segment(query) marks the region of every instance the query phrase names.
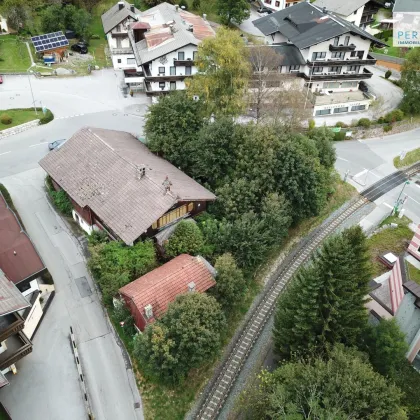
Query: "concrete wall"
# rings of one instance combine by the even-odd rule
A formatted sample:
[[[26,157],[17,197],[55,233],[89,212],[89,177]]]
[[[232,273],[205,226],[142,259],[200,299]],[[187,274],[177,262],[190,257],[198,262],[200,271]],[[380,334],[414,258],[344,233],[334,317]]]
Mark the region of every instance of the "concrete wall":
[[[38,324],[39,323],[43,313],[40,300],[41,294],[39,294],[36,300],[33,304],[31,310],[26,319],[23,331],[29,339],[31,339]]]
[[[370,105],[370,100],[367,99],[363,101],[357,101],[341,103],[326,105],[319,105],[314,107],[314,111],[313,115],[315,116],[336,115],[345,114],[353,112],[357,112],[361,110],[356,110],[352,111],[352,107],[355,106],[359,106],[363,105],[365,106],[365,110],[368,110]],[[349,108],[347,112],[334,113],[334,109],[343,108],[347,108],[345,107]],[[329,114],[317,115],[317,111],[321,111],[322,110],[328,110],[332,111]]]

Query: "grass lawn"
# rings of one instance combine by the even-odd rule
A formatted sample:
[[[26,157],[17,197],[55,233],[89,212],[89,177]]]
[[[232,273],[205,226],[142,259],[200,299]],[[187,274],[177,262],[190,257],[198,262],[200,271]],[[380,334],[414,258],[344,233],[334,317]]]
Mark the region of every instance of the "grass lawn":
[[[198,393],[212,375],[217,358],[221,354],[215,354],[215,358],[199,369],[194,369],[183,383],[174,387],[165,386],[143,376],[141,366],[137,365],[133,358],[133,362],[136,367],[136,378],[142,397],[146,419],[157,419],[180,420],[184,419],[186,413],[190,408]],[[306,221],[290,232],[288,241],[272,251],[265,265],[257,270],[258,275],[248,279],[248,288],[245,297],[238,307],[231,311],[228,317],[228,328],[223,337],[224,347],[229,343],[239,324],[248,310],[255,297],[261,289],[262,281],[269,271],[273,262],[277,259],[280,253],[286,251],[294,244],[296,240],[321,223],[334,211],[356,194],[355,189],[348,184],[342,182],[337,175],[334,195],[332,195],[326,207],[320,215]],[[121,327],[114,322],[116,328],[128,351],[132,353],[131,338],[126,336]]]
[[[415,282],[420,285],[420,270],[418,269],[413,265],[407,262],[408,273],[409,275],[410,280],[414,281]]]
[[[384,222],[380,225],[386,225],[392,223],[398,224],[398,228],[390,228],[382,231],[374,235],[368,239],[368,243],[370,255],[373,267],[373,276],[375,277],[380,275],[387,271],[387,268],[377,260],[377,257],[385,253],[390,252],[394,253],[396,255],[400,254],[405,251],[407,242],[411,240],[413,233],[408,227],[410,220],[406,217],[400,219],[396,216],[391,216],[384,220]]]
[[[374,48],[371,50],[375,53],[391,56],[399,58],[403,58],[406,54],[409,51],[405,52],[401,47],[388,46],[390,47],[378,48]],[[389,43],[392,44],[392,40],[390,41],[388,40]]]
[[[403,160],[402,159],[401,161],[399,156],[395,157],[393,161],[395,167],[398,168],[409,166],[415,163],[420,161],[420,148],[415,149],[415,150],[408,152]]]
[[[0,123],[0,130],[2,130],[16,126],[42,117],[42,111],[38,111],[38,117],[33,109],[9,109],[7,110],[0,110],[0,116],[4,114],[9,115],[12,119],[12,123],[7,125]]]
[[[12,35],[5,35],[0,37],[0,73],[5,72],[24,72],[30,67],[31,63],[28,51],[26,46],[24,42],[17,41],[16,36]]]

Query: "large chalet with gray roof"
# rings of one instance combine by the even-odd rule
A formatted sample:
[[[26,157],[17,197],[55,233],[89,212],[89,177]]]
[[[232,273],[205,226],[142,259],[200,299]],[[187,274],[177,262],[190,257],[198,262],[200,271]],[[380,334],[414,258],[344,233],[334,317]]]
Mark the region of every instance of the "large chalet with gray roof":
[[[185,90],[185,79],[193,75],[197,72],[194,61],[199,43],[204,39],[215,35],[214,31],[206,19],[188,12],[178,6],[167,3],[162,3],[145,11],[141,12],[132,5],[124,1],[120,1],[102,15],[102,22],[107,38],[114,68],[123,70],[125,76],[124,80],[131,90],[145,91],[148,95],[154,95],[176,90]]]
[[[320,116],[362,111],[366,111],[369,107],[371,98],[358,89],[360,81],[370,79],[373,75],[368,66],[376,65],[376,61],[369,53],[370,44],[386,45],[359,27],[329,11],[325,8],[321,9],[313,4],[304,2],[256,20],[252,23],[264,34],[267,44],[281,48],[283,54],[288,54],[287,66],[282,66],[281,73],[293,74],[304,79],[305,85],[305,91],[314,107],[313,116]]]
[[[151,153],[147,147],[131,134],[125,132],[94,128],[83,128],[77,132],[59,148],[51,152],[38,163],[49,174],[56,190],[63,189],[70,197],[73,207],[73,218],[89,235],[94,230],[103,230],[113,239],[122,241],[128,245],[133,245],[136,241],[145,237],[151,237],[184,218],[195,215],[205,210],[208,203],[216,199],[215,195],[167,161]]]

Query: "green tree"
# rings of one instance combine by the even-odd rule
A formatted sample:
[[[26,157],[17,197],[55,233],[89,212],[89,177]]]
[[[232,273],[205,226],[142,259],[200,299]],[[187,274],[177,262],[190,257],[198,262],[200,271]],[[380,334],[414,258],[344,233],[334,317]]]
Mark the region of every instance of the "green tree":
[[[272,238],[273,238],[273,243],[280,244],[287,235],[292,219],[290,206],[285,197],[276,193],[272,193],[265,197],[262,204],[261,216],[263,219],[267,230],[269,230]]]
[[[210,361],[221,346],[221,335],[226,325],[225,317],[218,302],[213,297],[206,294],[194,293],[187,294],[178,296],[174,302],[170,304],[168,310],[162,318],[152,325],[147,327],[144,334],[137,337],[134,346],[136,355],[146,370],[166,382],[176,383],[183,379],[192,368],[198,367],[204,362]]]
[[[172,257],[186,253],[186,254],[197,255],[200,251],[204,244],[203,234],[198,226],[194,222],[188,221],[179,222],[165,247],[165,252],[167,256]]]
[[[282,365],[272,373],[264,372],[260,375],[260,380],[258,386],[244,395],[243,400],[249,419],[289,419],[293,420],[308,419],[343,420],[350,419],[370,419],[399,420],[407,419],[406,413],[401,406],[401,392],[395,385],[388,383],[384,377],[373,371],[372,367],[364,360],[363,355],[352,349],[346,349],[342,346],[335,346],[332,351],[330,359],[326,361],[320,359],[290,362]]]
[[[417,48],[413,48],[405,57],[404,63],[402,67],[401,78],[401,86],[404,91],[404,95],[401,108],[406,114],[420,114],[420,108],[420,52]]]
[[[74,30],[78,37],[88,41],[91,36],[90,25],[92,20],[92,16],[84,9],[76,9],[71,12],[71,15],[67,10],[67,21],[69,22],[68,27]],[[68,5],[67,9],[70,7]]]
[[[164,158],[185,171],[191,166],[191,161],[193,145],[196,142],[198,133],[204,124],[202,112],[202,103],[188,98],[184,92],[175,92],[170,95],[160,97],[159,102],[150,106],[145,125],[145,130],[148,146],[152,151],[164,156]]]
[[[250,14],[250,4],[248,0],[217,0],[217,7],[218,13],[221,17],[222,21],[225,25],[230,25],[233,21],[237,24],[241,24],[245,20],[249,18]]]
[[[238,268],[232,254],[226,253],[217,258],[215,264],[215,268],[217,272],[216,285],[212,291],[218,301],[225,310],[230,310],[234,305],[238,303],[244,294],[246,289],[246,286],[242,271]]]
[[[13,29],[18,30],[24,27],[30,18],[31,14],[29,7],[28,2],[24,0],[4,0],[0,7],[1,14],[6,18],[8,23]]]
[[[333,169],[336,159],[336,152],[334,146],[333,147],[334,134],[329,128],[325,127],[318,128],[314,128],[310,130],[309,137],[315,141],[320,161],[323,166],[329,169]]]
[[[47,33],[52,32],[58,31],[62,31],[66,30],[66,15],[65,8],[60,4],[54,4],[42,10],[41,17],[41,24],[43,32]]]
[[[247,89],[250,71],[250,65],[247,56],[247,49],[243,40],[240,36],[238,32],[221,27],[217,32],[215,37],[205,39],[198,47],[197,59],[195,60],[198,72],[195,76],[187,81],[187,92],[190,97],[197,95],[205,104],[209,114],[222,115],[238,115],[244,108],[246,103],[245,96]]]
[[[274,340],[276,349],[282,358],[302,357],[309,353],[325,355],[335,343],[343,343],[347,345],[356,345],[359,340],[367,322],[367,312],[364,306],[368,288],[369,275],[357,279],[364,265],[363,260],[360,265],[357,256],[359,252],[353,249],[353,244],[349,237],[353,238],[359,235],[359,228],[353,228],[339,235],[334,236],[325,241],[321,248],[312,258],[310,265],[299,270],[293,279],[289,288],[279,298],[274,326]],[[360,246],[360,254],[365,246],[363,242]]]
[[[395,319],[389,320],[381,320],[379,324],[375,326],[369,326],[364,335],[366,345],[366,349],[362,347],[368,353],[371,363],[376,370],[383,375],[394,378],[397,372],[406,361],[406,354],[408,350],[408,346],[405,340],[405,335],[400,329]]]

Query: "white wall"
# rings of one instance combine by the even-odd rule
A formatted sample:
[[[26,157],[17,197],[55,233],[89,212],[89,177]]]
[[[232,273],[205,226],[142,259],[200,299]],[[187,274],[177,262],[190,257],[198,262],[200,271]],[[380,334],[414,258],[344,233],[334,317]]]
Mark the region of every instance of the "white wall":
[[[343,103],[327,105],[323,105],[315,106],[314,109],[313,116],[317,116],[315,111],[321,110],[325,110],[330,109],[331,113],[326,115],[338,115],[345,114],[353,112],[358,112],[356,111],[358,110],[354,111],[351,110],[352,106],[366,105],[364,106],[366,106],[365,110],[368,110],[371,102],[370,100],[366,100],[362,101],[356,101]],[[334,113],[334,109],[339,108],[345,108],[343,107],[348,107],[348,112],[340,113]],[[320,115],[323,116],[327,116],[325,115]]]
[[[184,52],[184,60],[193,59],[194,51],[197,51],[197,46],[193,45],[189,45],[184,47],[167,54],[163,57],[158,58],[149,63],[149,67],[152,76],[158,76],[159,72],[159,67],[165,67],[165,76],[170,75],[170,67],[174,65],[174,60],[178,60],[178,52]],[[176,75],[185,75],[185,66],[176,66]],[[195,66],[192,66],[192,74],[196,74],[197,70]],[[167,61],[163,63],[162,61]]]
[[[137,65],[134,54],[114,54],[116,55],[112,55],[113,68],[117,69],[137,69]]]
[[[163,89],[162,90],[159,86],[159,82],[152,82],[150,83],[152,91],[169,91],[170,89],[170,82],[165,82],[165,88]],[[185,81],[177,80],[176,83],[176,90],[185,90]]]
[[[86,222],[73,208],[72,212],[73,218],[79,225],[82,229],[90,235],[92,233],[93,229],[93,227]]]
[[[263,5],[268,8],[276,11],[281,10],[282,10],[287,7],[291,7],[293,5],[306,0],[295,0],[292,2],[286,2],[286,0],[262,0]]]
[[[363,6],[359,8],[356,12],[357,13],[352,13],[352,14],[348,16],[340,15],[338,13],[338,17],[339,16],[356,25],[356,26],[360,26],[362,16],[364,9],[364,4]]]
[[[23,331],[29,339],[31,339],[36,328],[40,320],[43,313],[40,300],[41,294],[39,294],[36,300],[33,304],[27,318],[26,318],[24,327]]]

